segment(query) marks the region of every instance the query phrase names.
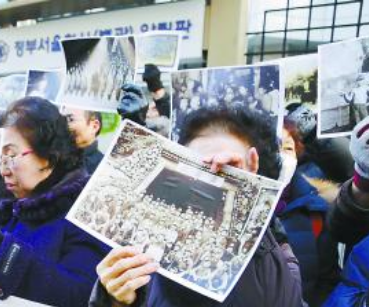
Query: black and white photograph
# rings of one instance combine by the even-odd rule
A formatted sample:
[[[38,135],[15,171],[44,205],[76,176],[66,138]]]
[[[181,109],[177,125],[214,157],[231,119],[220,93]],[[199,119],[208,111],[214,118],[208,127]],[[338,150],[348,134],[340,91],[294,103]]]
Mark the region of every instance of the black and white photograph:
[[[369,115],[369,37],[350,40],[342,42],[319,46],[319,76],[318,78],[319,90],[318,137],[336,137],[349,135],[356,124]]]
[[[280,62],[283,67],[285,82],[285,108],[297,104],[302,105],[311,110],[315,115],[317,112],[317,89],[318,67],[318,54],[311,54],[307,55],[288,57],[280,60]]]
[[[282,91],[280,83],[280,72],[279,65],[265,65],[261,66],[248,66],[217,68],[210,68],[194,70],[185,70],[172,73],[172,125],[171,140],[178,141],[179,135],[184,118],[193,111],[203,107],[208,107],[247,108],[263,115],[270,120],[271,124],[275,127],[276,133],[281,134],[282,124],[283,108],[281,95]]]
[[[66,65],[66,78],[62,95],[60,99],[63,104],[88,109],[92,109],[102,111],[115,111],[122,95],[121,87],[127,83],[133,83],[135,71],[135,42],[133,36],[128,37],[114,37],[92,38],[69,40],[62,41]]]
[[[17,100],[24,97],[27,85],[27,72],[19,72],[21,73],[0,74],[0,110],[5,110],[8,106],[8,105]]]
[[[193,290],[219,301],[223,301],[231,291],[252,257],[270,220],[282,189],[282,183],[227,166],[219,173],[211,172],[209,166],[203,163],[200,157],[183,147],[157,134],[130,121],[125,120],[112,148],[103,161],[68,214],[67,219],[111,246],[126,245],[133,245],[160,263],[159,273]]]
[[[36,96],[41,97],[48,100],[52,102],[56,102],[59,92],[60,92],[64,75],[61,70],[41,71],[43,70],[29,70],[28,75],[28,83],[27,85],[26,96]]]
[[[143,72],[146,64],[151,63],[157,65],[161,71],[165,72],[177,70],[179,62],[180,54],[179,50],[180,46],[181,38],[179,34],[174,32],[169,32],[162,31],[158,32],[150,32],[150,34],[143,34],[135,36],[137,56],[137,72]]]

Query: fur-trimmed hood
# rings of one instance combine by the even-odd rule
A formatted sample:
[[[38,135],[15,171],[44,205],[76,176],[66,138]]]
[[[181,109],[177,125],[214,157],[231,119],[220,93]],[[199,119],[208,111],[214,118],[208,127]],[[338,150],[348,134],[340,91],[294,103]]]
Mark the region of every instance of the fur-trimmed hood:
[[[45,180],[38,185],[30,197],[18,199],[4,199],[0,200],[0,225],[3,226],[13,217],[17,217],[20,221],[32,223],[41,223],[54,218],[62,214],[66,214],[90,177],[84,169],[79,169],[65,174],[59,171],[55,171]]]

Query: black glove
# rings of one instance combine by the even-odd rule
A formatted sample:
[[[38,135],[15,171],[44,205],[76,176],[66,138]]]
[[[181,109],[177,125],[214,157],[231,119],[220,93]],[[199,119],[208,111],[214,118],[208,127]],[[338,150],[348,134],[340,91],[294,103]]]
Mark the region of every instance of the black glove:
[[[161,73],[157,66],[153,64],[145,64],[145,70],[143,75],[143,79],[147,84],[148,88],[150,92],[155,92],[163,88],[165,88],[164,87],[160,79]]]
[[[149,105],[144,97],[140,87],[132,84],[125,84],[120,88],[124,91],[123,96],[118,106],[117,111],[123,119],[129,119],[141,125],[145,125],[146,117],[147,112]]]

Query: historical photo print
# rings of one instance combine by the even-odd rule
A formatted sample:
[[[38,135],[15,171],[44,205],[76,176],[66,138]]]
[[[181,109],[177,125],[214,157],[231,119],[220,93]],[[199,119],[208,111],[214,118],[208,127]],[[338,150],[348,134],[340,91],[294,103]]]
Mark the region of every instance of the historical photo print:
[[[307,55],[288,57],[280,60],[280,63],[283,68],[285,82],[285,109],[297,105],[302,105],[311,110],[315,115],[317,112],[317,88],[318,66],[318,54],[310,54],[312,55]]]
[[[369,37],[319,46],[319,94],[318,133],[319,137],[329,137],[349,135],[356,124],[369,115]]]
[[[21,72],[19,73],[0,74],[0,110],[5,110],[8,106],[8,105],[17,100],[24,97],[27,85],[27,72]]]
[[[62,82],[64,76],[62,71],[58,70],[51,71],[33,70],[29,70],[28,75],[28,81],[26,93],[26,96],[36,96],[41,97],[48,100],[52,102],[56,102],[59,92],[61,89]]]
[[[177,70],[178,66],[180,53],[179,52],[180,42],[180,38],[179,34],[174,33],[160,32],[155,33],[145,34],[135,36],[137,56],[137,68],[138,72],[143,72],[145,64],[156,64],[161,71],[173,71]]]
[[[261,66],[248,66],[191,70],[185,70],[172,73],[172,125],[171,140],[178,141],[179,135],[184,118],[193,111],[203,107],[247,108],[253,111],[261,114],[268,118],[275,127],[276,132],[281,133],[282,125],[283,106],[281,97],[280,72],[279,65],[265,65]]]
[[[159,273],[189,288],[219,301],[223,301],[233,288],[252,257],[269,222],[282,189],[282,183],[226,166],[221,174],[214,174],[200,159],[187,149],[138,125],[126,120],[115,143],[67,216],[69,220],[110,245],[134,245],[160,262]]]
[[[62,42],[66,64],[66,78],[62,95],[61,100],[63,104],[90,109],[105,111],[115,111],[122,95],[121,86],[127,83],[133,83],[135,71],[135,43],[133,37],[105,37],[101,38],[91,38],[71,40],[67,40]]]

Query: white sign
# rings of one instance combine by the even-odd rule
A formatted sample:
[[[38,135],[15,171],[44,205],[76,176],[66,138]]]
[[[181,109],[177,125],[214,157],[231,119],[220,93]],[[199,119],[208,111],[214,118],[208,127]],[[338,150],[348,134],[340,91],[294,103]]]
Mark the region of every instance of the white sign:
[[[120,36],[145,33],[152,31],[165,30],[180,31],[183,36],[183,42],[181,46],[181,54],[183,59],[192,59],[201,58],[202,54],[205,8],[205,0],[194,0],[182,2],[143,7],[62,19],[40,23],[34,26],[4,29],[0,30],[0,73],[23,71],[30,69],[38,69],[43,70],[64,68],[64,60],[59,42],[63,39],[82,37],[111,36]]]

